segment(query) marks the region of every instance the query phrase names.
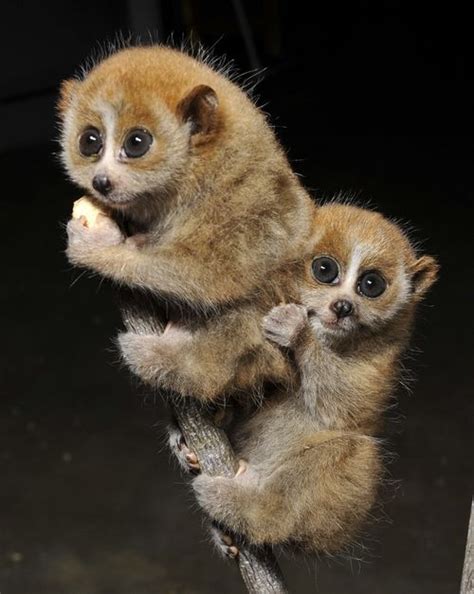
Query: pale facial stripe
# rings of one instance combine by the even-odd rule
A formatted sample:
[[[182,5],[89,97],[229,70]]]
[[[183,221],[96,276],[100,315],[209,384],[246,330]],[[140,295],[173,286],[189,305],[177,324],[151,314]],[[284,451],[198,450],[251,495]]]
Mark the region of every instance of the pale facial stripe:
[[[362,261],[370,252],[370,248],[360,243],[355,245],[350,257],[349,264],[345,273],[344,283],[341,285],[341,289],[349,294],[353,291],[358,278]]]
[[[108,103],[101,101],[97,106],[97,111],[101,117],[105,131],[105,149],[98,164],[98,169],[104,169],[109,172],[113,170],[116,166],[115,143],[115,135],[117,119],[115,109]]]

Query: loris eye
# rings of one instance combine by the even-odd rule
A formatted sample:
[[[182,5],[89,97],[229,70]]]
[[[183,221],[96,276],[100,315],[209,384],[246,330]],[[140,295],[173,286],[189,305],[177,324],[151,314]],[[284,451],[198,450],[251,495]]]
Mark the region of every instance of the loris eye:
[[[100,132],[96,128],[92,127],[85,130],[81,135],[79,139],[79,149],[81,154],[86,157],[96,155],[102,150],[103,145],[103,141]]]
[[[324,257],[315,258],[312,263],[312,272],[315,279],[323,283],[328,284],[334,283],[338,279],[339,273],[339,267],[336,261],[330,257],[322,256]]]
[[[358,292],[363,295],[370,298],[375,298],[381,295],[385,291],[386,287],[386,281],[379,273],[371,271],[364,274],[359,278],[357,286]]]
[[[143,156],[149,149],[153,141],[153,137],[147,130],[137,129],[128,133],[123,145],[123,149],[127,157],[132,158],[137,158]]]

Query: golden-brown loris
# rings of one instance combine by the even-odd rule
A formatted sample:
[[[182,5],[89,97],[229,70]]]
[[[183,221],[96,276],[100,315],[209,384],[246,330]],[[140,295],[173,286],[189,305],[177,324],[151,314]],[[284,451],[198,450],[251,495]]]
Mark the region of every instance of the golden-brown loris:
[[[124,360],[139,377],[155,386],[204,399],[214,399],[223,394],[256,389],[267,379],[284,380],[290,372],[287,360],[275,346],[263,340],[259,326],[262,314],[284,297],[275,295],[275,286],[281,293],[287,268],[300,257],[307,241],[315,205],[299,182],[264,115],[237,85],[204,63],[172,48],[156,46],[124,49],[95,66],[82,80],[64,81],[58,106],[62,123],[62,159],[69,175],[105,213],[92,228],[82,219],[69,221],[67,256],[74,265],[85,267],[141,294],[148,291],[159,304],[161,320],[137,314],[133,301],[124,318],[129,331],[118,337]]]
[[[301,378],[296,393],[282,392],[275,398],[268,398],[250,419],[237,422],[231,434],[236,453],[243,462],[235,478],[199,476],[192,482],[199,502],[212,519],[254,544],[295,544],[309,551],[336,552],[358,533],[374,502],[383,469],[376,433],[398,375],[398,361],[409,337],[415,307],[436,278],[438,266],[432,257],[417,256],[406,237],[396,225],[376,213],[351,206],[334,204],[319,208],[315,216],[311,256],[305,260],[304,274],[300,281],[299,302],[276,307],[264,318],[263,332],[270,341],[292,351]],[[188,451],[188,459],[197,460]]]

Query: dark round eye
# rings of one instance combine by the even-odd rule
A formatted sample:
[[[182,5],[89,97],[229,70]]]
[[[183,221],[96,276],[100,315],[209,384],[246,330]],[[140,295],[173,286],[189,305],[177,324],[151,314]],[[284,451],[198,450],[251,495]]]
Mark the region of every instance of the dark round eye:
[[[137,158],[143,156],[149,149],[153,141],[153,137],[147,130],[137,129],[128,133],[123,145],[123,149],[127,157],[132,158]]]
[[[360,294],[370,298],[374,298],[378,297],[385,291],[386,287],[386,281],[379,273],[375,272],[365,272],[359,279],[357,287]]]
[[[96,155],[102,150],[103,145],[103,141],[100,132],[95,128],[92,127],[85,130],[81,135],[79,139],[79,149],[81,154],[86,157]]]
[[[338,278],[339,274],[339,267],[336,261],[330,257],[322,256],[324,257],[315,258],[312,263],[312,272],[315,279],[323,283],[329,284],[334,282]]]

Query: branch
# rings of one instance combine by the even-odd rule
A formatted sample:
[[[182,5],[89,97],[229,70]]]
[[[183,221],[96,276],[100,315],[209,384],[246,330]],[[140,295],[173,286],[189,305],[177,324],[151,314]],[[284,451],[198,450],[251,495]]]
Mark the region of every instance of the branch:
[[[468,531],[464,566],[462,579],[461,594],[474,594],[474,499],[472,502],[470,521]]]
[[[224,431],[217,428],[203,409],[194,400],[190,399],[183,405],[174,405],[173,410],[182,433],[189,448],[197,455],[202,472],[215,476],[234,477],[238,464],[229,441]],[[242,578],[250,594],[287,594],[288,590],[284,582],[283,576],[272,551],[268,548],[258,548],[243,546],[239,546],[239,553],[237,560]]]

